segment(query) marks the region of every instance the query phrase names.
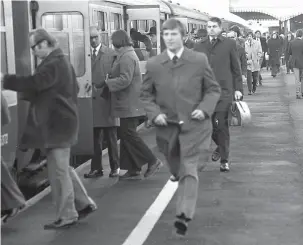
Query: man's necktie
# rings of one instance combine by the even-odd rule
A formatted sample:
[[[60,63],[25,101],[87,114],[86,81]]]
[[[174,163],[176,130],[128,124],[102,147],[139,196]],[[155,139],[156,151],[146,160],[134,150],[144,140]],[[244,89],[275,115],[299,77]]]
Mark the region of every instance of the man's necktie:
[[[174,65],[177,63],[178,59],[179,58],[175,55],[172,60]]]
[[[211,44],[214,45],[216,41],[216,39],[214,37],[211,41]]]
[[[98,49],[94,48],[93,53],[93,58],[95,59],[97,55],[97,50]]]

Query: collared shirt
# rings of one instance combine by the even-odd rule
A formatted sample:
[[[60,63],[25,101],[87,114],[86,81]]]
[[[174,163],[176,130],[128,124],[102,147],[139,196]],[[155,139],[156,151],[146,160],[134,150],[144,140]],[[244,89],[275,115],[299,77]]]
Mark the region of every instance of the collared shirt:
[[[96,56],[97,56],[101,47],[101,43],[95,48],[91,47],[91,53],[94,54],[94,49],[96,49]]]
[[[172,52],[168,49],[167,48],[167,53],[170,59],[173,60],[174,56],[177,56],[179,60],[184,50],[184,47],[182,47],[176,54]]]
[[[212,41],[214,41],[218,38],[217,37],[213,37],[209,36],[209,39],[212,44]]]

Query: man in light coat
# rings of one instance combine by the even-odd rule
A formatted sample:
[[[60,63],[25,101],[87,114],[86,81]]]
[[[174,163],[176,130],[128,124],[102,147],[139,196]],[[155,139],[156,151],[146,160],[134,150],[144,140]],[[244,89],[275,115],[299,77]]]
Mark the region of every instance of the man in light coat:
[[[57,45],[56,40],[44,29],[38,29],[31,32],[29,38],[30,43],[33,54],[42,61],[36,69],[34,74],[26,76],[12,75],[5,75],[3,79],[3,88],[25,93],[30,103],[29,113],[24,132],[22,136],[20,145],[25,148],[41,149],[46,155],[47,160],[48,176],[56,209],[56,217],[55,221],[44,226],[44,229],[57,229],[66,227],[74,224],[80,219],[97,209],[95,202],[89,197],[82,183],[74,169],[69,165],[70,161],[70,148],[77,142],[79,123],[77,103],[77,95],[79,90],[74,69],[61,49]]]
[[[94,155],[91,162],[91,169],[89,173],[84,174],[84,178],[94,178],[103,176],[102,156],[103,142],[105,138],[108,146],[109,159],[111,171],[108,177],[118,177],[119,173],[119,161],[117,139],[117,126],[119,126],[119,119],[114,117],[112,114],[111,95],[105,83],[106,77],[110,72],[115,56],[115,51],[103,45],[96,27],[91,27],[90,30],[91,54],[92,66],[92,80],[93,86],[92,95],[94,135]]]
[[[212,129],[211,118],[220,95],[220,86],[215,80],[214,75],[208,63],[207,58],[204,54],[197,53],[184,47],[183,40],[186,30],[182,23],[178,20],[174,19],[169,19],[163,25],[163,37],[168,50],[149,60],[146,67],[146,71],[142,88],[141,99],[143,101],[148,118],[157,126],[156,130],[157,144],[166,157],[170,170],[173,175],[173,180],[179,181],[177,204],[177,219],[174,224],[178,235],[185,235],[189,221],[193,219],[198,192],[198,181],[197,168],[198,162],[207,162],[211,139]],[[184,123],[181,130],[169,121],[183,121]]]
[[[259,78],[259,73],[261,68],[262,54],[263,56],[261,44],[259,41],[253,39],[253,34],[254,33],[250,32],[247,35],[247,40],[245,43],[245,50],[247,58],[247,75],[248,95],[252,95],[251,94],[256,92],[257,83]]]

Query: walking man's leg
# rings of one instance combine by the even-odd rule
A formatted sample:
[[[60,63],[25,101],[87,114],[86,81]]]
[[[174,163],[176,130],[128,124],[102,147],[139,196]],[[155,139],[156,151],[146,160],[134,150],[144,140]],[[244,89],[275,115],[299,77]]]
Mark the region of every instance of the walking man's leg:
[[[69,168],[70,154],[70,148],[58,148],[54,149],[47,149],[47,159],[48,175],[50,183],[53,200],[56,208],[56,217],[55,222],[44,226],[45,229],[55,229],[67,226],[75,223],[78,218],[78,214],[75,207],[74,196],[74,190],[72,180],[70,174]]]

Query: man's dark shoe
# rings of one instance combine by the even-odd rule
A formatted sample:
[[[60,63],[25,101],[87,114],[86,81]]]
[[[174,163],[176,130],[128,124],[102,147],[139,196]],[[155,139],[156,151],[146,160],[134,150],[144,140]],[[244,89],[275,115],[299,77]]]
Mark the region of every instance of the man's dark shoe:
[[[93,204],[90,204],[88,205],[83,209],[79,211],[78,212],[78,216],[79,214],[78,220],[81,220],[87,217],[88,215],[97,210],[97,206]]]
[[[220,171],[223,172],[229,172],[230,171],[229,164],[228,162],[224,162],[226,163],[221,163],[220,167]]]
[[[148,166],[148,168],[144,175],[145,179],[146,178],[153,176],[162,166],[162,163],[159,159],[155,162],[157,163],[151,164],[153,165]]]
[[[84,178],[96,178],[101,177],[105,174],[103,174],[103,170],[92,170],[88,173],[86,173],[84,174]]]
[[[216,162],[217,161],[221,158],[218,147],[213,153],[212,156],[212,161]]]
[[[174,175],[171,175],[170,177],[170,181],[175,182],[179,181],[179,177]]]
[[[133,172],[127,171],[124,175],[120,176],[119,177],[120,180],[140,180],[142,179],[141,175],[139,171]]]
[[[119,177],[120,168],[119,170],[119,168],[115,170],[111,170],[111,173],[110,171],[109,177],[112,178]]]
[[[69,227],[76,224],[77,223],[77,219],[72,220],[68,221],[65,221],[60,219],[52,223],[44,225],[44,229],[47,230],[52,230],[68,228]]]
[[[187,222],[183,219],[178,218],[175,222],[174,225],[176,229],[176,234],[180,236],[185,236],[187,231],[188,226],[188,222]]]

